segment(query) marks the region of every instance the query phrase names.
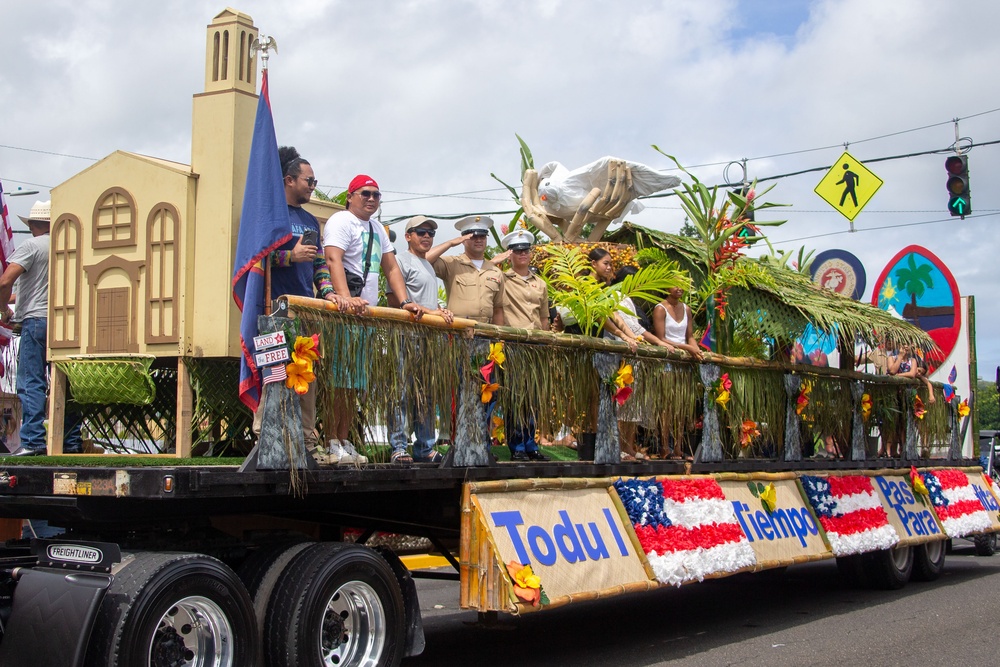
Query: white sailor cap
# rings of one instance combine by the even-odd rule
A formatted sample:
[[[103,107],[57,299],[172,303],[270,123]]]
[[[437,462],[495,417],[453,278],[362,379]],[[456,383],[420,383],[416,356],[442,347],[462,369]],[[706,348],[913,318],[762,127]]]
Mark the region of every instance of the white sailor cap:
[[[501,245],[504,250],[520,250],[529,248],[535,243],[535,239],[534,235],[524,229],[517,229],[505,235],[501,240]]]
[[[468,216],[459,220],[455,224],[455,228],[463,235],[473,234],[479,236],[485,236],[494,223],[492,219],[486,216],[481,216],[475,215],[473,216]]]

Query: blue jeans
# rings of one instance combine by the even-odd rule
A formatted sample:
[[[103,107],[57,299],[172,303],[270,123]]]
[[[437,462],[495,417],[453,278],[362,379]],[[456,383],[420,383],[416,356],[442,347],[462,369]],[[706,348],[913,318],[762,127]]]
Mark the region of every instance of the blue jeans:
[[[22,406],[22,423],[20,431],[21,447],[32,450],[46,450],[46,432],[44,423],[47,416],[46,408],[47,380],[46,346],[47,338],[47,318],[26,318],[22,323],[16,380],[18,396]],[[80,452],[82,447],[79,417],[67,412],[65,423],[64,452]]]
[[[534,439],[534,435],[536,430],[533,418],[525,425],[519,425],[509,424],[506,428],[507,442],[511,453],[519,452],[538,452],[538,445]]]
[[[423,411],[419,410],[416,401],[410,400],[408,394],[413,391],[411,386],[408,391],[404,391],[400,401],[388,416],[389,441],[393,451],[404,451],[409,443],[409,434],[414,432],[413,458],[418,461],[427,460],[432,454],[433,446],[436,442],[435,419],[435,411],[432,405],[425,405]]]

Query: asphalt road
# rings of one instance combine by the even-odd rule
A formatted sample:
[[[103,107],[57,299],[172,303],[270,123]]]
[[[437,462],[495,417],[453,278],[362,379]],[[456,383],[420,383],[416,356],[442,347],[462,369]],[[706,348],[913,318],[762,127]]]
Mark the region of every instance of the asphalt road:
[[[923,667],[939,664],[970,665],[1000,665],[1000,557],[975,557],[970,543],[957,540],[940,579],[932,583],[911,582],[900,591],[857,590],[846,587],[832,561],[795,566],[785,571],[743,575],[672,589],[561,608],[519,618],[503,615],[494,629],[477,626],[477,613],[458,610],[458,583],[418,580],[427,646],[423,654],[403,661],[405,667],[462,665],[507,667],[569,665],[574,667],[676,665],[762,667],[821,665],[893,665]]]

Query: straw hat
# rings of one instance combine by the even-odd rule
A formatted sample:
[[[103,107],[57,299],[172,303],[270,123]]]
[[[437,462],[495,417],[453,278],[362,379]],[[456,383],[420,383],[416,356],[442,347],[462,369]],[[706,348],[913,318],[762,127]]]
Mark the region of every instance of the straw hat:
[[[22,216],[17,216],[26,224],[33,222],[42,223],[50,223],[51,211],[51,200],[47,201],[36,201],[31,208],[28,217]]]

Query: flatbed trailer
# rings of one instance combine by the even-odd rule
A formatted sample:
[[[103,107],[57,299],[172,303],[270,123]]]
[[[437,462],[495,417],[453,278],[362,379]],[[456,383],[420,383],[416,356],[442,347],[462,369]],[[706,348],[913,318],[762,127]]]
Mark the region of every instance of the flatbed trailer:
[[[268,438],[266,424],[256,451],[240,466],[122,465],[51,465],[42,460],[0,460],[0,517],[43,519],[67,531],[53,540],[9,541],[0,552],[0,665],[394,665],[425,647],[414,577],[391,548],[370,542],[377,531],[427,538],[454,568],[431,575],[458,581],[461,607],[487,614],[529,614],[584,600],[621,595],[835,557],[843,574],[857,584],[899,588],[911,578],[933,579],[942,571],[948,538],[1000,530],[997,490],[972,459],[962,458],[955,415],[940,421],[938,458],[920,458],[922,432],[908,416],[903,457],[877,460],[865,450],[862,389],[912,397],[914,382],[713,357],[694,372],[695,364],[654,351],[641,351],[639,362],[668,369],[704,392],[705,423],[694,461],[621,462],[612,387],[605,381],[598,387],[599,413],[595,461],[498,462],[489,455],[483,427],[486,403],[461,369],[455,390],[458,417],[444,464],[316,466],[289,467],[301,438]],[[720,373],[733,373],[734,393],[753,374],[796,379],[781,396],[787,419],[781,448],[747,459],[726,448],[729,416],[713,398]],[[840,418],[852,440],[837,460],[810,460],[803,451],[795,403],[804,377],[810,378],[813,401],[847,392],[847,411]],[[520,354],[561,354],[563,338],[542,346],[518,330],[477,326],[473,336],[445,333],[456,355],[478,370],[487,341],[504,341],[509,360]],[[622,351],[612,343],[594,340],[586,351],[601,378],[619,369]],[[302,434],[293,409],[283,432]],[[305,331],[310,318],[299,312]]]

